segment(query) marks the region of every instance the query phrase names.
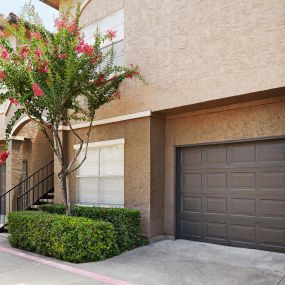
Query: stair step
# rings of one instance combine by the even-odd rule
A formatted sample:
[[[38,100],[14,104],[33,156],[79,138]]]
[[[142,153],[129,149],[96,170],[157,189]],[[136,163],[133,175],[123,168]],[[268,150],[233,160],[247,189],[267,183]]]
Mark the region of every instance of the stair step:
[[[39,205],[35,204],[36,205],[31,205],[31,207],[29,208],[34,209],[38,209],[39,207]]]
[[[38,200],[40,201],[38,202],[45,203],[52,203],[53,201],[53,199],[49,199],[43,198]]]
[[[54,193],[47,193],[47,196],[52,197],[54,197]]]

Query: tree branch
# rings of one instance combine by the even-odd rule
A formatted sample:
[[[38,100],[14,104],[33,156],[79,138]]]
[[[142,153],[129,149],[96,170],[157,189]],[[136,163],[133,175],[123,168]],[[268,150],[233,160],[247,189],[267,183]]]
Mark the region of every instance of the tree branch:
[[[74,169],[70,170],[70,169],[74,163],[77,159],[79,155],[82,150],[83,146],[83,141],[74,130],[69,121],[69,125],[71,129],[71,130],[75,135],[77,137],[81,140],[80,146],[75,156],[71,161],[69,165],[68,171],[68,175],[79,169],[86,159],[87,158],[87,154],[90,137],[91,132],[92,128],[92,124],[94,119],[95,113],[94,111],[91,117],[90,122],[90,123],[88,128],[86,144],[85,148],[85,152],[84,156],[82,160]]]

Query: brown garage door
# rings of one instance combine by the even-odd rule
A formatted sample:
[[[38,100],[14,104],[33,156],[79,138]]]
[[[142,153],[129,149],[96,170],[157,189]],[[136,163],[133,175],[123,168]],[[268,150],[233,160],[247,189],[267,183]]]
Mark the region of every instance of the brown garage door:
[[[182,238],[238,246],[285,252],[285,139],[272,140],[201,146],[185,147],[178,149],[177,162],[177,211],[176,232],[177,238]]]

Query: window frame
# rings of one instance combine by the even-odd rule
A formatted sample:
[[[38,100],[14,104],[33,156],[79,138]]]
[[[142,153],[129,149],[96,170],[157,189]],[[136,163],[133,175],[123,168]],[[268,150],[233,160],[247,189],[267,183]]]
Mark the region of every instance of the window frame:
[[[124,208],[124,198],[125,188],[124,190],[125,166],[124,157],[125,149],[124,144],[125,146],[125,139],[115,139],[117,140],[101,141],[88,144],[88,148],[94,149],[98,149],[98,168],[99,172],[97,176],[97,174],[91,175],[90,174],[86,175],[79,174],[80,167],[77,171],[76,174],[76,205],[81,206],[88,206],[105,207],[110,208],[108,207]],[[123,163],[122,167],[123,167],[122,175],[105,175],[101,174],[100,167],[101,160],[100,157],[100,150],[105,149],[109,147],[115,147],[120,146],[124,147],[123,148],[123,158],[122,163]],[[122,200],[123,198],[123,204],[109,204],[103,203],[101,193],[103,193],[105,189],[102,189],[102,186],[101,181],[107,178],[121,178],[123,181],[123,188],[122,190],[123,194]],[[100,196],[98,200],[99,200],[99,203],[95,202],[91,204],[87,203],[81,203],[78,201],[79,193],[79,179],[82,178],[93,178],[98,179],[99,184],[99,188],[98,191]],[[79,145],[74,145],[74,149],[77,150],[81,146]],[[85,143],[81,151],[85,151],[86,145]]]
[[[100,32],[106,32],[105,30],[103,31],[101,29],[101,24],[105,19],[110,18],[113,16],[115,17],[116,15],[117,14],[121,12],[123,21],[118,25],[114,27],[111,27],[109,28],[116,31],[116,27],[123,25],[123,32],[122,37],[117,38],[117,37],[112,41],[107,41],[109,42],[103,44],[100,49],[101,49],[101,51],[105,50],[113,46],[115,50],[116,43],[117,44],[123,43],[123,55],[122,53],[123,58],[122,65],[118,65],[120,66],[124,66],[125,64],[125,48],[124,44],[125,36],[125,21],[124,8],[122,8],[116,11],[111,14],[104,17],[95,22],[90,23],[84,27],[83,28],[83,32],[84,34],[84,29],[94,25],[94,30],[92,30],[92,36],[96,31],[97,28]],[[89,44],[93,44],[93,40],[91,43],[90,40],[91,36],[89,36],[86,40]],[[117,58],[116,54],[114,60]]]

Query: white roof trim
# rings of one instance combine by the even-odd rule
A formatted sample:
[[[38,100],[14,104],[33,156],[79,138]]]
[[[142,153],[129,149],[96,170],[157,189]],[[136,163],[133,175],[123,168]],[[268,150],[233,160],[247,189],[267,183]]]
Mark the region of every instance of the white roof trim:
[[[125,144],[125,139],[123,138],[119,139],[112,140],[104,141],[93,142],[88,144],[88,149],[89,147],[92,148],[101,147],[112,146]],[[79,144],[75,145],[74,146],[74,150],[78,150],[80,146]],[[86,146],[86,144],[84,144],[83,147],[84,149]]]
[[[129,120],[146,117],[150,117],[152,113],[152,111],[150,110],[146,110],[148,111],[145,111],[129,114],[112,117],[110,118],[93,121],[92,126],[102,125],[112,123]],[[25,116],[19,120],[14,126],[12,130],[11,135],[15,134],[14,133],[21,125],[30,120],[29,116]],[[72,125],[72,128],[75,129],[85,128],[89,126],[89,122],[83,122],[85,123],[81,123]],[[59,130],[64,130],[68,131],[70,130],[70,126],[61,126],[60,125]],[[44,122],[47,119],[43,116]]]
[[[147,111],[140,112],[124,115],[122,115],[105,119],[104,119],[93,121],[92,126],[102,125],[111,123],[129,120],[145,117],[147,117],[151,116],[151,110],[147,110]],[[89,123],[87,122],[83,122],[85,123],[81,123],[72,125],[72,128],[75,129],[85,128],[89,126]],[[70,130],[70,127],[68,126],[60,126],[59,130]]]
[[[25,116],[19,120],[13,127],[12,132],[11,130],[11,135],[13,135],[16,130],[23,124],[26,122],[30,121],[30,118],[27,116]]]
[[[11,137],[17,129],[22,125],[31,120],[29,116],[25,115],[13,126],[12,132],[11,130]],[[43,120],[46,121],[47,121],[46,117],[44,116],[42,116]]]

